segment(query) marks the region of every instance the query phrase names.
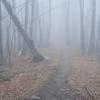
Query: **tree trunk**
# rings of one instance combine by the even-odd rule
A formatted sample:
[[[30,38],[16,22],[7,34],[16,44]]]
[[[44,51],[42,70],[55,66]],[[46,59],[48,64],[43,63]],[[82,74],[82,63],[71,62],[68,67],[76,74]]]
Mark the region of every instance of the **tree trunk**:
[[[16,36],[18,39],[18,47],[19,57],[22,53],[23,49],[23,41],[21,40],[23,40],[20,36],[20,34],[17,35],[16,33]],[[20,19],[23,20],[23,12],[21,11],[20,15]],[[20,3],[20,6],[23,2],[22,0]],[[17,34],[18,31],[16,31]]]
[[[1,66],[4,62],[3,54],[3,50],[2,37],[2,21],[1,8],[1,0],[0,1],[0,64]]]
[[[32,40],[33,30],[33,24],[34,12],[35,0],[31,0],[31,17],[30,30],[30,34]]]
[[[64,4],[65,2],[65,15],[66,19],[65,17],[66,23],[66,27],[65,38],[66,42],[65,40],[67,46],[69,46],[71,41],[70,40],[70,22],[69,21],[70,13],[69,9],[70,11],[70,0],[65,0]]]
[[[44,46],[44,36],[41,25],[41,18],[39,16],[39,11],[38,0],[34,1],[36,2],[36,8],[37,18],[37,22],[39,29],[39,46],[42,47]]]
[[[15,27],[13,23],[11,23],[12,25],[14,37],[14,44],[13,42],[14,54],[16,51],[16,31]],[[12,0],[12,4],[13,12],[15,12],[15,8],[16,4],[15,6],[15,0]]]
[[[84,22],[84,0],[80,0],[79,3],[80,1],[80,38],[81,42],[80,40],[81,44],[81,52],[83,56],[85,52],[85,35]]]
[[[9,33],[10,33],[11,26],[12,22],[11,23],[11,19],[10,17],[10,21],[7,27],[7,39],[6,43],[7,51],[7,56],[6,57],[8,65],[9,63],[9,68],[11,68],[11,63],[12,51],[12,44],[13,42],[11,37]]]
[[[91,23],[91,31],[90,38],[89,51],[90,54],[94,53],[95,49],[95,35],[96,21],[96,0],[92,0],[92,10]]]
[[[96,46],[96,51],[98,54],[100,47],[100,18],[99,20],[97,29],[97,33]]]
[[[49,0],[49,22],[47,34],[46,41],[45,40],[46,47],[49,47],[50,45],[50,39],[51,35],[50,37],[51,33],[51,4],[52,4],[51,0]]]
[[[100,65],[100,18],[98,24],[97,29],[97,33],[96,46],[96,50],[97,60]]]
[[[37,51],[32,40],[30,39],[27,33],[23,28],[19,20],[15,14],[14,13],[9,2],[6,0],[2,0],[2,2],[9,14],[17,28],[19,32],[20,33],[27,44],[27,45],[29,48],[33,56],[33,61],[36,62],[40,61],[44,59],[43,56],[40,55]]]
[[[29,5],[29,1],[27,0],[25,0],[25,19],[24,28],[27,32],[28,30],[28,15]],[[27,51],[27,46],[25,42],[23,40],[23,46],[22,55],[25,55]]]

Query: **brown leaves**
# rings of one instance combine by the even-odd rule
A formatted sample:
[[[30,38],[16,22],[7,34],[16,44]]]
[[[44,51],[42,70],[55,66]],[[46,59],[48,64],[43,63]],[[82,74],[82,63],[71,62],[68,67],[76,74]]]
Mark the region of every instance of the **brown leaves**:
[[[68,78],[68,82],[71,86],[72,87],[75,89],[77,89],[81,91],[81,92],[85,92],[83,90],[84,87],[87,87],[92,93],[95,98],[98,98],[100,94],[100,74],[98,74],[98,70],[100,70],[98,67],[98,65],[95,59],[94,61],[94,58],[87,58],[79,56],[80,57],[75,57],[73,58],[71,64],[72,62],[73,67],[72,72],[70,75],[69,80]],[[95,100],[100,100],[100,98],[98,99]],[[91,100],[90,98],[89,100]]]
[[[55,50],[49,50],[51,51],[47,50],[46,49],[46,55],[47,55],[49,59],[39,63],[35,63],[35,64],[31,62],[30,61],[28,57],[22,57],[14,58],[12,62],[13,62],[12,65],[13,66],[12,69],[8,70],[11,72],[9,72],[11,76],[11,81],[0,83],[0,98],[2,98],[4,100],[17,100],[15,99],[19,100],[20,97],[21,99],[22,100],[24,99],[22,98],[26,98],[31,95],[34,95],[34,92],[38,90],[41,87],[51,74],[55,72],[58,66],[58,62],[59,62],[58,58],[59,58]],[[47,51],[48,51],[50,52],[48,53]]]

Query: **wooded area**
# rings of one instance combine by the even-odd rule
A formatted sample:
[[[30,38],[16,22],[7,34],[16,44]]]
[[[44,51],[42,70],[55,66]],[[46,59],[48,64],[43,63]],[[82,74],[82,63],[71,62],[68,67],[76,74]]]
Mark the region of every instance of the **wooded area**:
[[[35,60],[37,61],[43,59],[43,58],[37,51],[34,44],[37,44],[33,42],[37,42],[36,41],[36,34],[32,32],[34,32],[33,28],[34,26],[34,13],[35,9],[39,10],[37,6],[36,8],[38,2],[34,0],[31,1],[31,17],[30,29],[29,33],[31,34],[28,34],[28,30],[29,24],[28,26],[29,20],[28,14],[29,10],[29,6],[30,2],[26,0],[25,3],[25,13],[24,28],[20,21],[17,15],[15,14],[16,10],[15,4],[15,0],[12,0],[12,7],[10,4],[7,0],[1,0],[1,2],[5,7],[12,21],[15,25],[15,27],[13,27],[13,33],[15,38],[14,38],[17,43],[17,41],[15,35],[16,28],[17,28],[19,32],[16,33],[19,34],[19,46],[21,43],[20,36],[21,34],[24,41],[23,42],[22,51],[22,55],[27,53],[24,52],[27,52],[29,46],[29,48],[33,56],[35,62]],[[89,53],[89,54],[98,53],[95,51],[100,51],[96,49],[99,49],[99,31],[96,31],[96,6],[96,2],[97,1],[93,0],[91,2],[91,17],[90,34],[90,40],[88,49]],[[86,40],[87,39],[86,37],[85,18],[85,2],[86,1],[83,0],[79,1],[80,15],[80,46],[80,47],[82,51],[83,56],[84,54],[85,53],[87,48],[86,43],[87,45]],[[41,25],[41,21],[37,14],[36,17],[37,15],[38,19],[37,21],[39,25],[40,34],[39,39],[40,37],[40,45],[44,46],[42,45],[46,44],[45,45],[44,47],[48,47],[50,43],[50,39],[51,35],[50,36],[52,24],[51,23],[51,10],[52,12],[51,4],[51,0],[49,0],[49,11],[48,9],[49,15],[49,20],[48,18],[49,24],[47,30],[47,35],[44,37],[46,37],[45,41],[43,38],[44,38]],[[2,43],[3,45],[2,34],[2,14],[0,14],[1,16],[1,23],[0,28],[1,32],[0,41],[0,58],[1,59],[0,61],[2,65],[4,61],[2,60],[4,59],[3,54],[3,48]],[[66,3],[65,9],[66,8],[66,16],[67,20],[69,15],[70,16],[67,10],[69,10],[70,4],[69,1],[64,3]],[[66,33],[67,41],[70,40],[71,37],[69,33]],[[67,29],[66,31],[70,30],[67,27]],[[99,25],[97,28],[98,28],[97,30],[99,30]],[[14,46],[16,45],[15,43]],[[66,26],[68,27],[68,25]],[[97,39],[96,37],[97,35]],[[33,40],[34,38],[35,40]],[[26,44],[27,42],[27,46]],[[21,48],[20,46],[19,47],[20,48]],[[2,13],[2,10],[1,11]],[[32,38],[33,36],[33,39]]]
[[[99,29],[100,23],[100,1],[96,0],[0,0],[0,96],[1,100],[29,100],[25,98],[33,97],[31,96],[34,95],[32,100],[34,100],[34,96],[40,100],[53,100],[54,96],[56,95],[56,100],[78,100],[94,100],[99,100],[100,88],[99,84],[100,78],[100,74],[99,70],[100,64],[100,27]],[[17,89],[21,88],[23,86],[22,93],[24,95],[20,95],[20,92],[17,93]],[[62,89],[63,90],[69,93],[65,97],[63,92],[62,94]],[[50,82],[50,91],[48,88],[48,83],[49,85],[48,79]],[[11,93],[10,88],[15,93]],[[50,97],[45,98],[48,94]],[[52,91],[57,94],[50,93]],[[55,76],[52,79],[51,76]],[[54,90],[51,88],[54,87]],[[55,84],[53,80],[55,80]],[[49,91],[47,94],[47,90]],[[57,84],[57,86],[54,85]]]

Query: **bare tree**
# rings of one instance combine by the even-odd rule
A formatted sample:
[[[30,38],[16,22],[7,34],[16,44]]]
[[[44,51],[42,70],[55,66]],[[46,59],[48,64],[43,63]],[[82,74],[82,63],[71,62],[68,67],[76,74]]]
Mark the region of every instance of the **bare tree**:
[[[3,50],[2,37],[2,21],[1,8],[1,0],[0,1],[0,64],[1,66],[4,62],[3,54]]]
[[[51,6],[52,2],[53,1],[49,0],[49,22],[47,34],[46,39],[45,43],[46,41],[46,46],[47,48],[50,44],[50,39],[51,35],[50,37],[51,33],[51,26],[52,28],[51,21],[51,8],[52,4]]]
[[[9,32],[10,34],[11,22],[11,17],[7,27],[7,39],[6,44],[7,50],[7,54],[6,58],[9,64],[9,67],[11,67],[11,53],[10,48],[11,50],[10,45],[10,36]]]
[[[89,51],[90,54],[94,52],[95,50],[95,39],[96,35],[95,37],[96,33],[95,35],[96,22],[96,0],[91,0],[92,4],[92,9],[91,22],[91,31],[90,38]]]
[[[35,47],[33,42],[29,37],[27,33],[23,28],[18,18],[14,13],[10,4],[7,0],[2,0],[2,2],[8,12],[8,13],[12,19],[12,20],[16,26],[19,32],[17,33],[20,33],[23,38],[27,44],[28,48],[29,46],[30,52],[31,52],[33,57],[33,61],[36,62],[40,61],[44,59],[44,57],[40,55]]]
[[[37,18],[37,22],[39,30],[39,38],[38,36],[39,40],[39,46],[42,47],[44,46],[44,34],[42,30],[41,19],[41,17],[39,17],[39,9],[38,0],[34,1],[36,2],[36,8]]]
[[[97,26],[97,33],[96,46],[96,52],[99,52],[100,46],[100,18]]]
[[[33,31],[33,24],[34,12],[35,4],[35,0],[31,0],[31,17],[30,30],[30,35],[32,39]]]
[[[84,0],[79,0],[80,4],[80,38],[81,42],[80,40],[81,44],[81,49],[83,56],[85,52],[85,34],[84,21]]]
[[[70,15],[69,17],[70,13],[70,10],[69,12],[70,8],[70,0],[65,0],[64,4],[65,2],[65,10],[66,14],[65,12],[66,22],[66,31],[65,35],[66,43],[67,46],[70,45],[70,24],[69,19]]]
[[[29,0],[25,0],[25,20],[24,27],[27,32],[28,30],[28,16],[29,4]],[[22,55],[25,55],[27,51],[27,46],[25,42],[23,40],[23,46]]]
[[[16,32],[15,34],[16,30],[15,27],[12,22],[13,33],[14,35],[14,43],[13,44],[14,48],[14,52],[16,49]],[[14,13],[15,11],[15,0],[12,0],[12,6]]]
[[[21,37],[19,33],[18,35],[16,34],[18,36],[16,36],[18,39],[18,47],[19,57],[22,53],[23,49],[23,42]],[[21,11],[20,15],[20,19],[23,20],[23,15],[24,17],[23,12],[21,7],[20,13]],[[22,4],[23,0],[22,2],[19,3]],[[18,32],[17,29],[16,32]],[[16,10],[15,11],[16,13]]]

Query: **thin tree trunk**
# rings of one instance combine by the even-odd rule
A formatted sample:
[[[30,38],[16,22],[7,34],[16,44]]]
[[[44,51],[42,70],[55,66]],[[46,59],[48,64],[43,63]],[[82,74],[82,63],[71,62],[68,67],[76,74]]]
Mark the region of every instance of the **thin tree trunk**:
[[[96,51],[98,54],[100,47],[100,18],[98,24],[97,34],[96,45]]]
[[[84,0],[80,0],[79,3],[80,1],[80,38],[81,42],[80,40],[81,44],[81,52],[83,56],[85,52],[85,35],[84,22]]]
[[[20,34],[17,35],[18,39],[18,48],[19,56],[20,56],[23,50],[23,46],[22,41],[23,43],[21,36],[20,38]],[[20,17],[21,15],[21,20],[23,20],[23,12],[21,10],[21,14]],[[22,3],[21,1],[20,3]]]
[[[27,32],[28,30],[28,15],[29,5],[29,1],[27,0],[25,0],[25,19],[24,28]],[[27,46],[25,42],[23,40],[23,46],[22,55],[25,55],[27,51]]]
[[[47,35],[45,43],[46,43],[46,47],[49,47],[50,45],[50,41],[51,29],[51,4],[52,4],[51,0],[49,0],[49,22]]]
[[[1,8],[1,0],[0,1],[0,64],[1,66],[4,62],[3,54],[3,50],[2,37],[2,21]]]
[[[9,14],[17,28],[19,32],[17,33],[20,33],[27,44],[27,45],[29,48],[33,56],[33,61],[36,62],[40,61],[44,59],[45,58],[38,53],[36,48],[35,47],[33,42],[29,37],[27,33],[23,28],[19,20],[15,14],[14,13],[10,4],[7,0],[2,0],[2,2]]]
[[[34,1],[36,2],[36,7],[37,11],[36,9],[37,13],[37,18],[38,18],[37,22],[39,27],[39,33],[40,31],[39,35],[40,33],[39,41],[40,45],[38,46],[43,47],[44,45],[44,36],[41,25],[41,18],[39,16],[39,11],[38,0]]]
[[[14,41],[13,45],[14,49],[14,54],[16,50],[16,31],[14,30],[16,30],[14,25],[13,24],[12,22],[13,27],[12,25],[14,37]],[[13,12],[15,12],[15,0],[12,0],[12,7],[13,5],[12,9],[13,7]]]
[[[70,0],[65,0],[65,7],[66,11],[65,9],[66,13],[65,12],[66,16],[66,31],[65,35],[66,43],[67,46],[70,45],[70,24],[69,19],[70,15],[69,17],[70,13],[70,10],[69,12],[70,8]],[[66,3],[66,1],[67,1],[67,2]]]
[[[10,34],[11,23],[11,19],[10,17],[10,21],[7,27],[7,39],[6,44],[7,50],[7,54],[6,58],[9,64],[9,68],[11,65],[11,61],[10,48],[10,36],[9,32]]]
[[[30,35],[32,39],[33,31],[33,23],[34,13],[35,1],[36,0],[31,0],[31,17],[30,30]]]
[[[95,49],[95,35],[96,21],[96,0],[91,0],[92,2],[92,10],[91,23],[91,31],[90,38],[89,51],[90,54],[94,53]]]

